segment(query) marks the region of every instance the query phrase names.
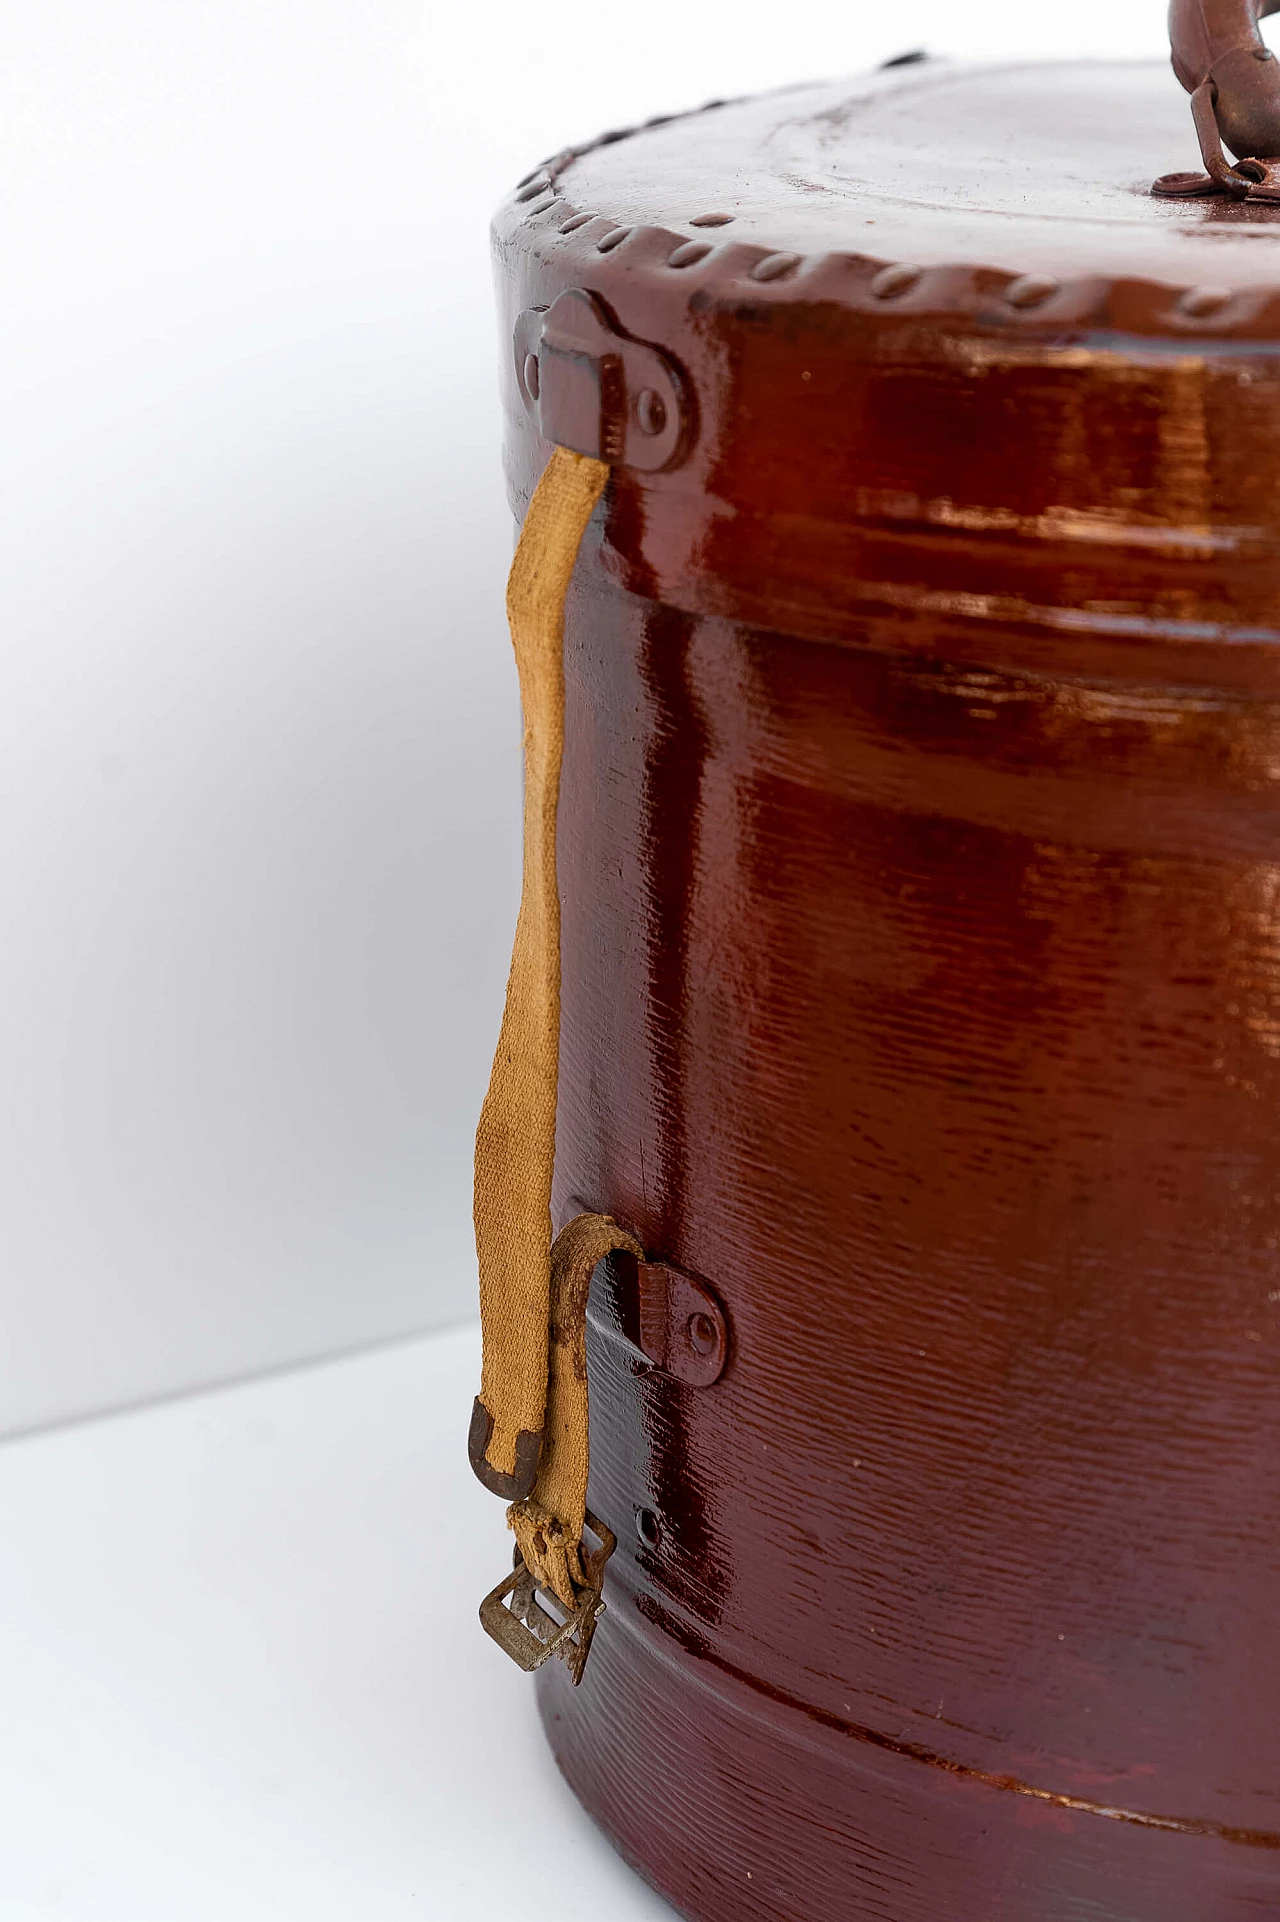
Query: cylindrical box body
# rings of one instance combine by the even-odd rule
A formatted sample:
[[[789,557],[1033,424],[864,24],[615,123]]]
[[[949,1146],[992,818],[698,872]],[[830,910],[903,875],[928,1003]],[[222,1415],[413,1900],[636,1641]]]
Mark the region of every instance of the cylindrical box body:
[[[554,1663],[539,1682],[552,1747],[576,1791],[647,1877],[699,1921],[1256,1922],[1280,1912],[1280,373],[1280,294],[1260,279],[1271,244],[1141,197],[1186,109],[1164,74],[1094,68],[974,74],[927,67],[709,112],[558,160],[498,217],[510,474],[517,514],[550,450],[527,384],[528,316],[585,291],[608,329],[666,355],[682,394],[684,440],[661,471],[619,462],[582,550],[566,617],[566,748],[559,821],[563,983],[555,1219],[604,1210],[718,1297],[730,1328],[730,1363],[714,1386],[693,1388],[644,1358],[627,1261],[599,1274],[591,1305],[592,1507],[621,1537],[582,1688]],[[1028,150],[1027,205],[963,201],[964,141]],[[1039,179],[1093,123],[1099,152],[1073,215]],[[1096,104],[1129,102],[1123,142]]]

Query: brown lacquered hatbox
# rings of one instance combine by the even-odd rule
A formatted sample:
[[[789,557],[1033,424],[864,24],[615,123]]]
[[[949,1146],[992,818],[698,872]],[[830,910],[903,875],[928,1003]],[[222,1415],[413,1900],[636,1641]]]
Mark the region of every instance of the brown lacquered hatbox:
[[[641,1325],[653,1307],[625,1253],[597,1270],[588,1320],[592,1511],[619,1537],[582,1686],[555,1661],[537,1679],[551,1747],[577,1794],[646,1877],[699,1922],[1265,1922],[1280,1906],[1280,206],[1240,193],[1153,196],[1150,183],[1195,152],[1185,99],[1165,66],[963,67],[925,61],[664,121],[558,157],[517,189],[495,224],[511,506],[519,519],[555,443],[610,465],[568,592],[558,841],[562,984],[554,1221],[606,1213],[709,1302],[723,1365],[701,1382]]]

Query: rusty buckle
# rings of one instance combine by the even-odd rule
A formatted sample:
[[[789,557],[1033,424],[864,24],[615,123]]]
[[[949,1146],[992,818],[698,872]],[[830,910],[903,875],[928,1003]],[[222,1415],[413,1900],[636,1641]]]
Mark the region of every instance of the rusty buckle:
[[[577,1593],[577,1604],[571,1612],[541,1587],[516,1546],[512,1572],[484,1598],[478,1616],[487,1633],[527,1674],[535,1671],[557,1655],[569,1669],[574,1687],[580,1682],[597,1621],[605,1611],[602,1591],[605,1565],[617,1547],[616,1536],[588,1510],[585,1523],[600,1545],[590,1550],[584,1545],[580,1556],[587,1580]]]

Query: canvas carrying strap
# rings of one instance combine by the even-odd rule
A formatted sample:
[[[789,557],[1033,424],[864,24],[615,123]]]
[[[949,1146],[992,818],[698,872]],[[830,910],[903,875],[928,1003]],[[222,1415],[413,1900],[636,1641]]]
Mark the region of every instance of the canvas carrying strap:
[[[509,576],[507,606],[524,714],[523,885],[500,1036],[476,1137],[474,1206],[483,1341],[482,1386],[474,1407],[468,1448],[478,1478],[509,1501],[508,1520],[530,1575],[570,1610],[580,1605],[586,1580],[582,1557],[588,1464],[585,1322],[588,1289],[595,1265],[614,1248],[642,1254],[639,1244],[605,1215],[579,1215],[552,1242],[550,1204],[555,1141],[560,1019],[560,912],[556,866],[556,831],[564,733],[564,609],[581,540],[610,475],[606,463],[557,447],[531,500]]]

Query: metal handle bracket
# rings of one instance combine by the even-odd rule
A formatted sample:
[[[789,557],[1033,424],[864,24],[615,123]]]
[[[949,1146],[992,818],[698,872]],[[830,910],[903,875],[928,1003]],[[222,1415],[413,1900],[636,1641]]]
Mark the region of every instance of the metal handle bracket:
[[[512,340],[520,398],[545,440],[614,465],[655,473],[675,465],[684,457],[692,437],[692,408],[687,384],[676,364],[662,349],[626,335],[597,295],[576,288],[562,293],[548,309],[527,309],[518,316]]]
[[[649,1360],[693,1388],[711,1386],[722,1374],[729,1356],[728,1324],[723,1308],[703,1282],[667,1263],[642,1261],[638,1263],[640,1347]]]

